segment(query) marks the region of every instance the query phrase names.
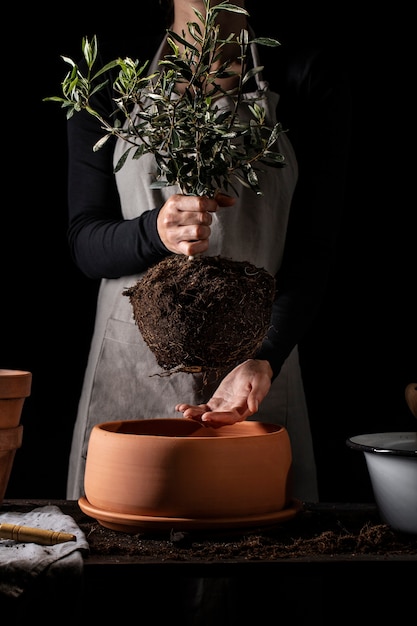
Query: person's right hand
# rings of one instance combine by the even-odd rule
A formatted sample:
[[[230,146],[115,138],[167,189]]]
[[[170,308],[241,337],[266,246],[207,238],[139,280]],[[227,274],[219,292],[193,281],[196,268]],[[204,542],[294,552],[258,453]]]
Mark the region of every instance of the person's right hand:
[[[210,226],[212,222],[212,213],[216,212],[219,207],[225,207],[234,206],[235,198],[220,193],[213,199],[206,196],[190,196],[178,194],[172,195],[165,203],[160,210],[157,221],[158,234],[166,247],[173,253],[194,256],[207,251],[211,232]]]
[[[184,418],[197,420],[206,425],[215,428],[228,424],[232,424],[244,420],[258,411],[259,406],[270,390],[273,372],[268,361],[257,359],[248,359],[237,366],[226,375],[213,395],[206,404],[194,405],[183,403],[177,404],[175,410],[183,413]]]

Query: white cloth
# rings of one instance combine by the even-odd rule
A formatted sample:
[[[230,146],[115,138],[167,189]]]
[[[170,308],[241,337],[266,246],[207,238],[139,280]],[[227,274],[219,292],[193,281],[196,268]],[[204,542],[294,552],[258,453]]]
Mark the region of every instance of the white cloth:
[[[17,598],[32,585],[33,580],[52,566],[71,570],[70,574],[81,577],[83,573],[83,555],[88,554],[89,548],[88,543],[83,532],[72,518],[64,513],[55,504],[37,508],[25,513],[13,512],[0,513],[0,523],[17,524],[31,527],[70,533],[76,535],[76,541],[72,541],[49,546],[6,539],[0,540],[0,595]]]

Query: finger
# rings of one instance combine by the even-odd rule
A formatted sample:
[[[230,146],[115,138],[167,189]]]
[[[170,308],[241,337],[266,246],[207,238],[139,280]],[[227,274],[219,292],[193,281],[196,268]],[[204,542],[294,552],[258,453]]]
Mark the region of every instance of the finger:
[[[259,411],[259,403],[258,399],[254,393],[250,393],[248,396],[247,400],[248,410],[249,410],[251,415]]]
[[[219,207],[229,207],[234,205],[236,201],[236,199],[226,194],[220,192],[216,194],[215,199]]]
[[[178,246],[178,252],[186,256],[191,257],[196,256],[202,254],[208,250],[209,244],[208,238],[207,240],[202,240],[195,242],[181,242]]]
[[[185,200],[179,204],[179,210],[184,211],[207,213],[217,212],[218,207],[229,207],[234,205],[237,199],[224,193],[219,192],[213,199],[206,196],[184,196]]]
[[[183,413],[184,417],[190,418],[201,417],[208,409],[207,405],[202,406],[198,406],[186,404],[182,404],[176,405],[176,411]]]
[[[196,419],[200,421],[202,416],[204,413],[204,411],[200,409],[196,408],[188,408],[190,409],[186,409],[183,413],[183,417],[187,418],[188,419]]]
[[[180,226],[177,230],[178,241],[194,242],[210,238],[211,230],[210,226],[199,224],[194,224],[185,226]]]
[[[214,427],[216,425],[232,425],[236,423],[244,420],[250,413],[246,411],[242,412],[235,410],[230,411],[211,411],[204,413],[201,417],[201,421]]]
[[[212,223],[213,220],[212,213],[208,211],[203,212],[192,212],[182,213],[181,226],[209,227]]]
[[[212,212],[216,212],[218,207],[218,203],[216,199],[205,196],[177,196],[177,201],[175,205],[178,210],[182,212],[203,213]]]

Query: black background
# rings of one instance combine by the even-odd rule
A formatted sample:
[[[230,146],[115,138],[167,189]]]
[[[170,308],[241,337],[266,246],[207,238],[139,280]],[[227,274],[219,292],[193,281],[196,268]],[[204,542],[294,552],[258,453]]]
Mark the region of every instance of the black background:
[[[300,346],[303,370],[318,463],[321,500],[329,502],[373,500],[363,455],[346,447],[346,438],[365,432],[416,430],[416,423],[404,400],[405,385],[417,381],[416,339],[416,252],[414,51],[411,14],[397,3],[394,8],[363,15],[361,3],[277,3],[272,19],[270,1],[258,0],[248,5],[257,34],[276,36],[283,43],[296,39],[330,43],[347,61],[351,77],[354,113],[354,125],[345,213],[327,294],[318,318]],[[52,11],[35,7],[23,10],[11,7],[2,27],[10,31],[7,45],[3,37],[2,68],[3,192],[0,238],[0,367],[32,371],[32,394],[25,402],[22,417],[24,428],[23,444],[16,454],[6,498],[65,498],[66,474],[70,443],[93,324],[97,284],[85,278],[71,262],[66,239],[66,154],[65,115],[57,104],[41,102],[43,97],[59,94],[59,84],[68,68],[60,58],[61,53],[78,59],[83,35],[118,38],[155,29],[154,20],[160,13],[157,0],[143,0],[135,5],[92,9],[76,1]]]

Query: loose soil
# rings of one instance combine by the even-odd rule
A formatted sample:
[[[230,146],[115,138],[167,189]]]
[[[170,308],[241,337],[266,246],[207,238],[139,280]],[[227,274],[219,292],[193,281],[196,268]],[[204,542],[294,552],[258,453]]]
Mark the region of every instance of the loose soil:
[[[398,532],[382,522],[375,505],[370,504],[354,505],[304,504],[302,509],[293,519],[270,526],[236,529],[185,532],[174,526],[169,530],[132,534],[111,530],[101,525],[98,521],[82,512],[76,501],[72,501],[51,501],[65,513],[71,515],[85,535],[90,547],[90,557],[111,557],[120,560],[136,556],[145,561],[198,561],[205,562],[229,560],[259,561],[290,558],[313,559],[330,555],[335,558],[357,559],[366,558],[368,554],[383,559],[408,556],[413,560],[417,553],[417,535]],[[24,512],[50,503],[42,500],[6,501],[0,506],[0,510]]]
[[[275,280],[268,272],[247,262],[238,262],[222,257],[197,257],[189,258],[183,255],[172,255],[150,268],[142,279],[132,287],[124,291],[123,295],[128,296],[133,308],[133,317],[144,340],[155,356],[160,366],[169,372],[181,371],[196,372],[217,372],[221,375],[243,361],[254,356],[264,340],[270,326],[272,304],[275,294]]]
[[[91,557],[110,555],[117,557],[140,556],[142,560],[208,561],[231,560],[271,560],[285,558],[319,558],[326,555],[356,557],[362,557],[368,555],[379,555],[384,558],[397,555],[417,555],[417,536],[398,532],[380,521],[377,514],[367,511],[362,514],[345,512],[337,514],[304,510],[296,518],[288,522],[265,528],[244,529],[240,531],[186,532],[173,528],[168,532],[154,534],[150,533],[127,534],[102,527],[98,522],[84,518],[78,521],[79,526],[85,533],[90,546]]]

